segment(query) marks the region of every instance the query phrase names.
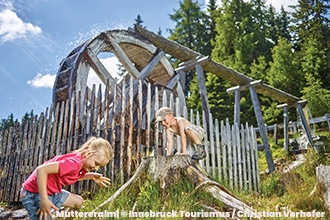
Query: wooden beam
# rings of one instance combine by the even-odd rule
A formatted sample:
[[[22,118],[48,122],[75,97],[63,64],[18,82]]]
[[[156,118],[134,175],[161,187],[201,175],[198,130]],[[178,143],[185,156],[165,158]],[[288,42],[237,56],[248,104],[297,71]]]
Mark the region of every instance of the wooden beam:
[[[240,85],[232,87],[226,90],[226,92],[230,94],[230,93],[234,93],[236,90],[243,91],[249,89],[250,86],[252,86],[260,84],[263,81],[259,80],[254,80],[256,81],[252,81],[244,85]]]
[[[263,120],[262,113],[259,102],[257,93],[256,92],[254,88],[254,87],[251,86],[249,89],[250,89],[251,98],[253,103],[254,110],[258,125],[260,135],[262,140],[264,152],[265,154],[268,166],[268,170],[269,172],[273,172],[275,169],[274,160],[273,162],[272,153],[268,140],[267,131]]]
[[[196,65],[196,70],[198,79],[198,83],[202,105],[202,109],[205,113],[206,121],[207,125],[207,129],[205,128],[207,130],[207,134],[210,134],[210,114],[210,110],[207,93],[204,74],[202,67],[200,65]]]
[[[142,70],[140,73],[140,79],[144,80],[150,73],[155,67],[159,61],[160,61],[162,57],[163,58],[165,54],[164,53],[162,50],[158,50],[152,59]]]
[[[175,42],[149,31],[139,25],[135,25],[135,32],[136,32],[147,39],[157,47],[162,49],[165,53],[170,54],[175,57],[183,61],[191,60],[197,57],[205,57],[203,55]],[[251,81],[255,81],[255,79],[249,77],[232,69],[214,61],[208,58],[202,65],[204,71],[212,73],[216,75],[237,85],[244,85],[250,83]],[[277,100],[283,103],[288,103],[289,106],[294,105],[296,102],[302,100],[297,97],[283,91],[275,88],[263,83],[259,85],[255,86],[256,91],[261,94],[268,96]]]
[[[297,102],[297,110],[301,120],[303,127],[304,128],[309,142],[312,147],[314,147],[314,145],[311,133],[309,128],[309,124],[307,122],[306,117],[304,113],[302,108],[302,104],[306,104],[306,100],[302,100],[301,102]]]
[[[110,81],[110,83],[116,83],[116,81],[103,65],[98,58],[92,51],[87,48],[87,50],[82,53],[82,54],[91,66],[95,72],[99,77],[104,84],[106,84],[108,78]],[[113,88],[111,87],[110,86],[110,91],[113,92]],[[118,90],[118,91],[121,95],[121,91]]]
[[[201,56],[203,57],[197,56],[199,57],[196,57],[192,59],[185,62],[180,63],[178,68],[174,70],[177,71],[189,71],[189,70],[194,68],[197,64],[201,65],[206,62],[209,58],[208,56]]]
[[[289,145],[288,128],[288,106],[285,102],[285,104],[278,105],[277,108],[283,108],[284,113],[283,114],[283,121],[284,137],[284,149],[287,151],[289,151]]]
[[[109,41],[114,49],[114,53],[115,53],[118,59],[128,72],[130,72],[132,76],[136,79],[138,79],[140,78],[140,74],[138,70],[136,69],[132,63],[132,62],[127,56],[124,51],[119,45],[113,37],[108,33],[107,32],[106,36]]]
[[[172,89],[173,90],[175,86],[179,81],[180,79],[180,75],[177,73],[175,73],[170,79],[167,83],[166,86],[166,88]]]

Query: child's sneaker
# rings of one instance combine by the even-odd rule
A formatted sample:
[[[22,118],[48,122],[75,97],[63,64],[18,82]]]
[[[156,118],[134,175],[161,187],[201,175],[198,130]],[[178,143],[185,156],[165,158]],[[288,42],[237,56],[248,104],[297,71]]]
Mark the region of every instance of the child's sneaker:
[[[201,144],[196,144],[196,149],[194,155],[193,154],[192,159],[196,160],[200,160],[206,157],[205,146]]]

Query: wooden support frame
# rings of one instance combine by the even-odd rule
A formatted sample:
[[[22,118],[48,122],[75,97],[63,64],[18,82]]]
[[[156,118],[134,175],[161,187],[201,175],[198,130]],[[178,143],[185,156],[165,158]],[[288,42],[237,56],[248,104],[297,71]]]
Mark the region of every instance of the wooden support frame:
[[[204,73],[202,67],[198,64],[195,66],[198,79],[198,83],[202,105],[202,109],[205,114],[207,127],[209,129],[203,128],[207,130],[207,134],[209,134],[210,130],[211,130],[209,121],[210,117],[210,109],[208,99],[207,92],[205,84],[205,78]]]
[[[288,129],[288,104],[285,103],[285,104],[278,105],[277,108],[283,108],[283,121],[284,137],[284,149],[287,151],[289,151],[289,146]]]
[[[309,128],[309,124],[308,124],[304,113],[302,107],[304,105],[306,105],[307,101],[308,100],[301,100],[296,103],[298,113],[302,122],[303,127],[305,131],[309,142],[312,147],[314,147],[313,139]]]
[[[263,146],[263,150],[265,154],[268,166],[268,170],[269,172],[273,172],[275,169],[274,160],[273,162],[272,153],[268,140],[267,132],[266,127],[264,123],[260,106],[257,93],[253,86],[250,86],[249,88],[253,104],[254,108],[254,110],[258,125],[259,129],[259,132],[262,140]]]

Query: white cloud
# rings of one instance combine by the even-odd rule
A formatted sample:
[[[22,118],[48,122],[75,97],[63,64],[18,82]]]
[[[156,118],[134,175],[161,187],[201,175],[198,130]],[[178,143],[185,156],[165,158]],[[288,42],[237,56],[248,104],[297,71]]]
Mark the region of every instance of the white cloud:
[[[42,31],[40,27],[27,22],[25,22],[20,18],[18,16],[14,10],[12,4],[7,2],[5,2],[0,5],[3,8],[0,8],[0,43],[3,43],[7,41],[12,41],[21,38],[28,38],[31,36],[40,34]]]
[[[53,88],[56,76],[56,75],[47,74],[43,75],[39,72],[32,80],[28,80],[27,83],[28,84],[36,88]],[[114,78],[120,78],[118,75],[118,69],[117,64],[120,64],[116,56],[113,57],[100,59],[100,60],[108,71],[112,76]],[[104,84],[96,74],[94,70],[92,69],[91,68],[88,77],[87,84],[91,89],[93,84],[97,86],[100,84]]]
[[[49,74],[43,75],[40,73],[38,73],[32,80],[28,80],[27,83],[28,84],[34,87],[39,88],[53,88],[53,86],[55,81],[56,75],[53,75]]]

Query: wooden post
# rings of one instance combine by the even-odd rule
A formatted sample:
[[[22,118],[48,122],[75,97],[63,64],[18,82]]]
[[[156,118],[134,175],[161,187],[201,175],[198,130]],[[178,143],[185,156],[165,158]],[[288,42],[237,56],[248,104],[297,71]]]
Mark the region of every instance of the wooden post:
[[[272,153],[270,149],[269,143],[268,141],[267,132],[262,116],[262,114],[258,98],[258,96],[253,86],[252,86],[249,88],[252,100],[257,121],[259,129],[259,133],[260,133],[263,145],[264,152],[266,157],[269,172],[273,172],[275,170],[274,161],[273,163]],[[250,84],[253,85],[253,83]]]
[[[196,67],[196,69],[198,80],[198,85],[200,90],[200,94],[202,103],[202,109],[205,113],[206,119],[207,128],[203,128],[208,132],[205,133],[209,134],[210,132],[210,127],[209,123],[210,111],[206,88],[205,83],[205,79],[203,70],[201,66],[197,64],[195,67]]]
[[[240,121],[240,97],[241,93],[239,89],[236,89],[235,92],[235,96],[234,111],[234,124],[237,124],[239,127]]]
[[[281,104],[283,105],[278,105],[277,108],[283,108],[284,113],[283,114],[283,122],[284,138],[284,148],[287,152],[289,150],[289,146],[288,131],[288,105],[286,104]]]
[[[303,114],[302,104],[304,104],[308,101],[304,100],[301,100],[303,101],[299,101],[295,104],[297,105],[297,110],[301,120],[303,127],[304,128],[309,142],[311,146],[314,146],[312,136],[310,131],[309,126],[306,119],[304,112]]]

